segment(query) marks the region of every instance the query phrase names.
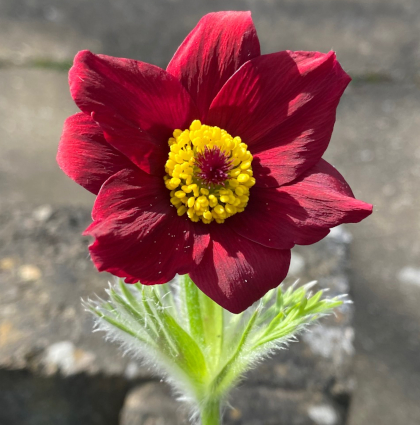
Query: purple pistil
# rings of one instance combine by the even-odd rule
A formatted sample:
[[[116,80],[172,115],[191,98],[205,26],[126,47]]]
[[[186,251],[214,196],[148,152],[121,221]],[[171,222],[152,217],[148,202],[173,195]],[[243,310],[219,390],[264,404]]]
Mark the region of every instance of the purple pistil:
[[[216,185],[220,185],[224,186],[225,182],[229,177],[228,172],[231,170],[232,166],[231,160],[226,155],[226,153],[216,146],[210,149],[206,146],[203,152],[196,154],[195,163],[199,170],[196,174],[196,177],[200,180],[207,186]]]

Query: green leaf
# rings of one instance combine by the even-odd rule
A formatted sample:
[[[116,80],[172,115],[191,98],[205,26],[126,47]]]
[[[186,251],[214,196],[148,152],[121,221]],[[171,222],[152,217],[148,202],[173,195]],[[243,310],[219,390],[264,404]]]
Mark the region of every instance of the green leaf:
[[[157,329],[157,335],[158,343],[161,348],[163,352],[169,356],[173,356],[177,357],[179,353],[179,350],[176,343],[173,338],[168,329],[165,322],[162,318],[157,312],[155,306],[150,298],[153,297],[154,293],[152,289],[148,288],[144,288],[142,295],[143,306],[144,306],[148,319],[153,323],[153,327]]]
[[[229,360],[215,378],[211,384],[211,393],[216,395],[219,394],[221,395],[229,389],[243,372],[243,368],[237,366],[240,365],[235,364],[240,357],[248,340],[257,318],[260,312],[260,308],[257,308],[252,315],[243,332],[238,345],[234,353]]]
[[[177,352],[176,361],[179,365],[184,370],[199,383],[203,383],[207,376],[207,365],[203,354],[200,348],[196,342],[177,322],[168,310],[164,309],[159,299],[153,291],[152,292],[153,300],[157,309],[156,318],[161,324],[167,334],[170,335],[171,340]]]
[[[102,312],[99,310],[95,308],[89,308],[92,313],[93,313],[100,318],[119,329],[128,334],[138,339],[142,342],[148,344],[151,342],[129,328],[129,327],[125,326],[120,322],[106,315]]]
[[[284,301],[283,296],[282,290],[282,286],[280,285],[277,289],[275,305],[277,311],[281,311],[280,310],[283,306]]]
[[[132,293],[127,287],[127,286],[122,279],[119,279],[119,287],[122,293],[130,305],[135,309],[139,310],[143,310],[141,305]]]
[[[206,355],[210,357],[209,364],[214,366],[214,369],[218,368],[219,362],[221,358],[224,334],[223,323],[223,308],[217,304],[200,291],[199,295],[199,299],[201,312],[203,333],[204,339],[204,344],[206,348]]]
[[[194,340],[185,330],[181,328],[172,316],[166,312],[163,312],[163,316],[169,331],[176,342],[179,353],[177,361],[187,373],[199,383],[204,383],[208,374],[206,361],[200,348]]]
[[[317,304],[321,297],[324,291],[320,290],[313,296],[309,299],[307,306],[308,309]]]
[[[199,345],[202,346],[204,345],[204,329],[200,306],[199,290],[197,287],[187,274],[183,276],[184,284],[184,292],[186,312],[190,334]]]
[[[285,317],[285,313],[282,311],[280,311],[277,316],[273,318],[273,319],[265,330],[264,335],[270,334],[281,322]]]

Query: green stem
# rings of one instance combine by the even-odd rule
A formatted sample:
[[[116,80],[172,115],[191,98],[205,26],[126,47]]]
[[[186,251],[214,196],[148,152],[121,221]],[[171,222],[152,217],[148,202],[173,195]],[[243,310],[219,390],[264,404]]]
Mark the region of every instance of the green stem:
[[[201,415],[201,425],[221,425],[220,410],[220,400],[210,400],[204,404],[201,408],[200,417]]]

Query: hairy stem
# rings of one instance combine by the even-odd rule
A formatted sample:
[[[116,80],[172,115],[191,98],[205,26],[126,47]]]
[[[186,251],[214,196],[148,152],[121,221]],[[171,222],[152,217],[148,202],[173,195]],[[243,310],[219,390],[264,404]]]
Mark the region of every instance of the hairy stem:
[[[206,402],[206,403],[202,405],[200,413],[201,419],[201,425],[221,425],[220,410],[220,400],[210,400]]]

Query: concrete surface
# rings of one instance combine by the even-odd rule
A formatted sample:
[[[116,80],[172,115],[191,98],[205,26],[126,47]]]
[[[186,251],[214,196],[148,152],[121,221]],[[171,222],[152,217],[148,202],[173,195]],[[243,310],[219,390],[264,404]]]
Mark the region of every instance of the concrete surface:
[[[67,179],[55,168],[54,157],[62,121],[75,110],[69,98],[64,70],[76,50],[87,48],[114,55],[132,57],[165,66],[179,43],[200,17],[208,11],[222,9],[252,9],[263,52],[290,49],[336,50],[343,67],[356,79],[343,98],[333,139],[326,156],[345,176],[358,197],[375,204],[375,214],[362,224],[349,227],[354,237],[351,251],[353,295],[356,309],[356,366],[358,386],[353,399],[349,425],[379,424],[384,425],[418,425],[420,416],[420,364],[419,359],[420,297],[419,274],[420,231],[418,185],[419,178],[420,90],[419,86],[420,52],[420,2],[416,0],[252,0],[242,1],[118,0],[1,0],[0,5],[0,149],[0,199],[25,200],[30,203],[76,204],[90,205],[92,197]]]

